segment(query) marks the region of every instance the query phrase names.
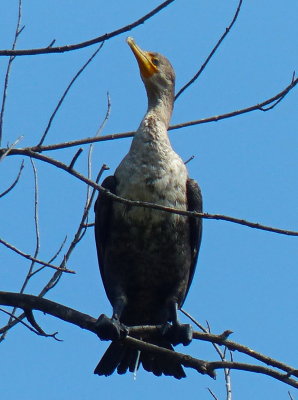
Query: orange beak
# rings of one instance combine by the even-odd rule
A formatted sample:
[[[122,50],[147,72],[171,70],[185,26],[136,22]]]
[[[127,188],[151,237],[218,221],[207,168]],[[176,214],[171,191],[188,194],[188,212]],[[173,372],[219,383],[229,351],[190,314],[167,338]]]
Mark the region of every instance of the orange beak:
[[[133,52],[138,63],[141,75],[144,78],[149,78],[154,74],[157,72],[157,67],[153,63],[151,54],[148,52],[143,50],[139,47],[137,45],[132,37],[128,37],[127,42]]]

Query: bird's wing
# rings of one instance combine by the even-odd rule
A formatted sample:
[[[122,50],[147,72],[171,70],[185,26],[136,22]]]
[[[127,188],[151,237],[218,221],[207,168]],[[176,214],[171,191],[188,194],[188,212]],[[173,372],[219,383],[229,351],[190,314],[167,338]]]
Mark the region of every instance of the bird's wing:
[[[199,251],[201,242],[202,232],[202,218],[189,218],[190,228],[190,234],[191,256],[191,262],[189,278],[187,290],[185,296],[185,298],[191,285],[195,270]],[[202,212],[203,208],[203,204],[201,191],[196,181],[192,179],[188,179],[186,187],[188,207],[188,211]]]
[[[110,232],[110,221],[112,210],[112,199],[105,195],[100,192],[94,206],[95,216],[95,236],[98,258],[101,276],[105,287],[104,270],[104,257],[107,239]],[[102,187],[109,190],[111,193],[115,194],[116,180],[115,176],[109,176],[102,182]]]

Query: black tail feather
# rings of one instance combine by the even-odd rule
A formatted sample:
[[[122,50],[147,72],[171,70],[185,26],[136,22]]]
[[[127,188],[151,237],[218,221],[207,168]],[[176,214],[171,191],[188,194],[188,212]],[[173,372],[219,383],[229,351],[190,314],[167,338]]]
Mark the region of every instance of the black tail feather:
[[[161,376],[162,374],[175,377],[176,379],[180,379],[186,376],[184,370],[179,362],[175,362],[166,356],[157,354],[153,352],[141,351],[139,361],[138,358],[138,350],[135,349],[121,342],[112,342],[101,359],[94,371],[95,374],[109,376],[117,369],[118,374],[124,374],[128,371],[133,372],[142,364],[145,370],[152,373],[157,376]],[[166,348],[170,350],[174,350],[171,344],[166,339],[162,338],[155,341],[151,340],[152,343],[158,346]],[[138,362],[137,368],[135,367]]]
[[[104,354],[94,371],[94,374],[109,376],[113,373],[119,364],[126,350],[126,349],[123,343],[119,342],[112,342]]]
[[[125,352],[123,355],[117,368],[117,373],[120,374],[124,374],[128,371],[133,372],[138,369],[139,365],[138,358],[138,350],[128,347],[125,348]]]

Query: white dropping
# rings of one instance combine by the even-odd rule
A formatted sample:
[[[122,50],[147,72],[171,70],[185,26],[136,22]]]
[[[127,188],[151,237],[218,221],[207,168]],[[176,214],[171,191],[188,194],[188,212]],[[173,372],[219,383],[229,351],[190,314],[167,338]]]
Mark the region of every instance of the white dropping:
[[[133,379],[135,382],[137,377],[137,373],[140,357],[141,351],[139,350],[138,349],[137,356],[135,366],[133,374]]]

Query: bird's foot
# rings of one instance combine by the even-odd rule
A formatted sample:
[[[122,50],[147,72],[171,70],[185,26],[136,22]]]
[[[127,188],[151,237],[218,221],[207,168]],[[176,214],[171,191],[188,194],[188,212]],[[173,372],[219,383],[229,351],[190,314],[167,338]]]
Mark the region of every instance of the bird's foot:
[[[96,323],[97,329],[97,334],[100,339],[105,341],[110,340],[114,341],[123,338],[128,334],[128,330],[124,324],[120,323],[120,321],[114,318],[108,318],[106,315],[102,314],[98,319]]]
[[[192,340],[193,336],[193,330],[191,325],[189,324],[181,324],[177,322],[172,325],[168,323],[167,323],[161,328],[161,332],[163,336],[167,338],[170,342],[172,344],[175,346],[179,344],[183,344],[184,346],[189,345]]]

